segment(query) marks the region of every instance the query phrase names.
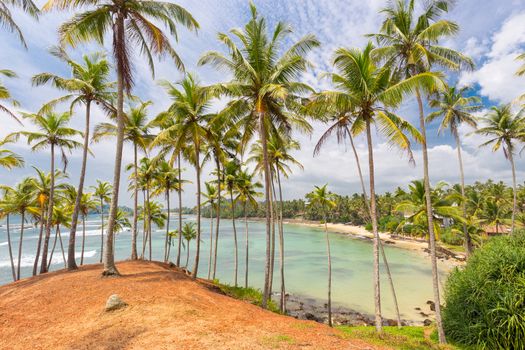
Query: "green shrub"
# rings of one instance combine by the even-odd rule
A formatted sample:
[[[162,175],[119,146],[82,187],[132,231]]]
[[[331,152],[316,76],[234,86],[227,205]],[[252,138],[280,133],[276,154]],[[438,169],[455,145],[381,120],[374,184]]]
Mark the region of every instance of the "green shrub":
[[[372,225],[371,223],[367,223],[365,226],[365,228],[366,230],[371,232],[372,230]]]
[[[456,269],[449,276],[445,290],[445,299],[446,305],[443,311],[443,319],[446,333],[449,339],[461,344],[483,349],[525,349],[525,234],[520,233],[513,236],[499,237],[491,239],[484,247],[476,251],[463,269]]]
[[[463,243],[463,239],[460,235],[455,232],[450,228],[446,228],[441,232],[441,236],[440,239],[443,243],[451,245],[461,246]]]
[[[258,306],[262,306],[262,293],[260,290],[250,287],[246,288],[242,287],[237,287],[223,284],[214,281],[215,284],[221,289],[223,293],[233,298],[246,301]],[[274,301],[270,300],[268,302],[268,310],[278,313],[280,312],[279,308]]]

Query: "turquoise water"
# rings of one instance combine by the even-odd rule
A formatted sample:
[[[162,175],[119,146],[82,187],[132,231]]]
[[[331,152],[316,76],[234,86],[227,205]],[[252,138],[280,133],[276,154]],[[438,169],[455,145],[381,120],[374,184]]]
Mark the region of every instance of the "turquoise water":
[[[329,233],[332,247],[333,295],[334,305],[348,307],[360,312],[373,313],[372,255],[372,242],[336,233]],[[314,298],[322,301],[326,299],[327,277],[327,263],[324,233],[321,229],[289,224],[285,226],[285,275],[287,292],[297,295]],[[418,306],[427,311],[426,301],[432,299],[431,276],[430,262],[427,258],[416,252],[389,246],[385,246],[397,292],[402,318],[422,321],[422,317],[413,309]],[[263,222],[249,222],[249,250],[250,254],[249,267],[249,285],[261,289],[264,275],[265,245],[265,228]],[[221,220],[217,268],[217,278],[224,283],[233,283],[234,263],[233,232],[231,220]],[[88,216],[86,224],[86,242],[84,258],[85,263],[98,263],[100,255],[100,223],[98,215]],[[37,228],[28,228],[24,234],[22,260],[22,277],[27,277],[31,275],[38,235]],[[5,224],[5,220],[0,228],[0,284],[10,283],[12,279],[9,260]],[[210,219],[202,219],[201,261],[199,267],[199,276],[207,277],[208,270]],[[245,230],[243,220],[237,220],[237,227],[239,246],[239,285],[244,285]],[[116,240],[116,260],[128,259],[130,255],[131,236],[130,231],[118,233]],[[165,230],[153,230],[153,260],[163,260],[164,235]],[[382,279],[383,312],[388,317],[394,317],[394,313],[389,286],[385,275]],[[11,235],[16,262],[19,240],[19,220],[11,219]],[[54,254],[51,269],[55,270],[65,267],[59,244]],[[276,250],[276,258],[274,290],[279,290],[279,275],[278,252]],[[189,269],[192,269],[195,250],[195,241],[190,244],[190,259]],[[82,227],[80,225],[77,240],[77,256],[80,257]],[[65,228],[62,234],[65,248],[67,249],[68,232]],[[177,246],[171,248],[171,260],[175,261]],[[177,219],[173,217],[170,223],[172,229],[178,227]],[[185,263],[186,252],[184,248],[181,254],[181,262]],[[185,216],[184,221],[195,221],[195,217]],[[139,248],[143,247],[139,233]],[[447,273],[442,270],[442,280]]]

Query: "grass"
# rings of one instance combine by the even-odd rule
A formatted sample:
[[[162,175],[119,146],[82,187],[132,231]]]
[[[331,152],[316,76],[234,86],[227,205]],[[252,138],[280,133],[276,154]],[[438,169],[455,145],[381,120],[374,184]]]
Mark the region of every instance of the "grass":
[[[255,305],[260,306],[262,305],[262,292],[257,289],[249,287],[247,288],[241,287],[237,287],[219,283],[217,280],[213,282],[220,288],[222,292],[231,297],[237,299],[250,302]],[[268,310],[276,313],[280,313],[278,305],[273,301],[268,301]]]
[[[262,345],[266,347],[267,348],[280,348],[281,344],[294,344],[295,340],[291,337],[287,335],[274,335],[276,336],[272,336],[264,337],[262,340]]]
[[[387,326],[383,327],[383,335],[378,335],[375,330],[375,327],[369,326],[340,326],[336,328],[340,330],[348,337],[361,339],[372,344],[389,347],[396,350],[460,350],[460,348],[450,345],[440,345],[438,342],[437,333],[434,327],[406,326],[399,328],[395,326],[391,327]]]

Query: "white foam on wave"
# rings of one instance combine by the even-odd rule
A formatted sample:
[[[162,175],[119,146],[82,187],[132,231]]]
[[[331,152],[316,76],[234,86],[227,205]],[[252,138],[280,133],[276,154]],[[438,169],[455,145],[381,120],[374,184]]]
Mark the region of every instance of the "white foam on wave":
[[[97,252],[97,250],[90,250],[88,251],[84,251],[84,258],[88,258],[96,256]],[[75,257],[78,258],[82,257],[81,256],[81,251],[76,251],[75,253]]]
[[[8,242],[2,242],[1,241],[0,246],[3,246],[8,245]]]

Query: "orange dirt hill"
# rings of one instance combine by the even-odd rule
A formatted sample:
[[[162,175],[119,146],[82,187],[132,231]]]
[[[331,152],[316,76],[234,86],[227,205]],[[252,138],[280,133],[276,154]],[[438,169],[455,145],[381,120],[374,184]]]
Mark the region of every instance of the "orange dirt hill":
[[[112,278],[101,278],[101,265],[85,266],[74,272],[59,271],[23,280],[0,287],[0,349],[215,349],[338,349],[381,349],[357,339],[346,339],[339,331],[311,321],[301,321],[264,310],[249,303],[231,298],[220,293],[213,285],[201,280],[193,281],[181,271],[161,263],[137,261],[116,264],[123,276]],[[104,311],[106,302],[111,294],[117,294],[129,305],[125,308],[109,312]]]

